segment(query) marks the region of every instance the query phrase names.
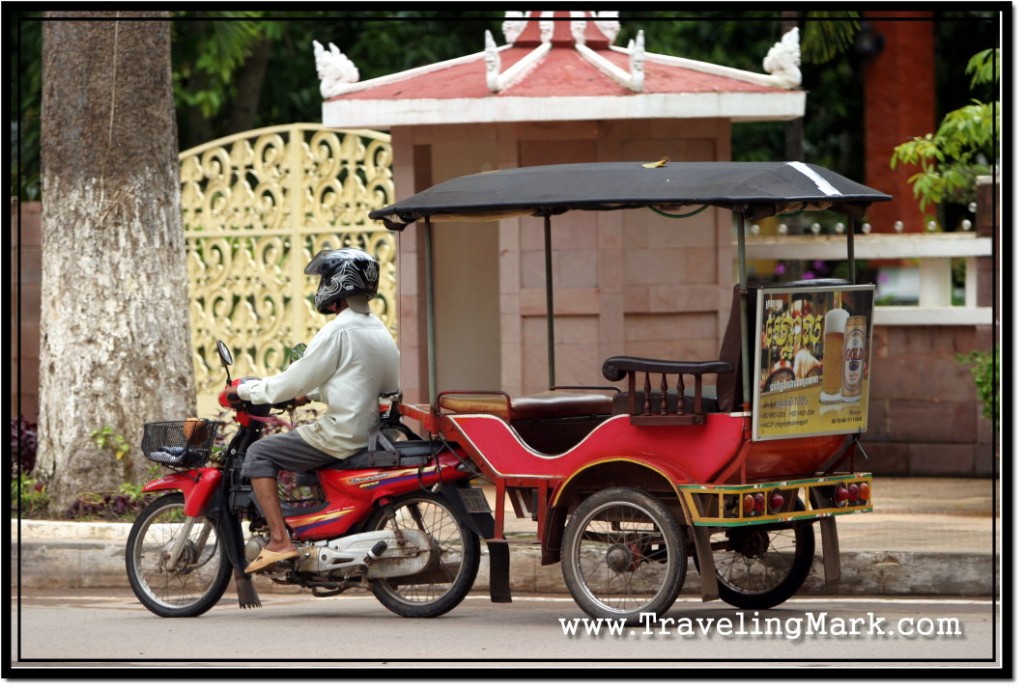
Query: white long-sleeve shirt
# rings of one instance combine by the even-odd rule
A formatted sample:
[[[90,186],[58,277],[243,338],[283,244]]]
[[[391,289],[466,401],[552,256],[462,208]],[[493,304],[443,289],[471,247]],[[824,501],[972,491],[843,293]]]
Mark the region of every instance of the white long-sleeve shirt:
[[[399,352],[389,331],[376,315],[345,309],[321,329],[310,342],[303,356],[281,373],[267,378],[240,383],[238,387],[239,397],[257,404],[265,404],[286,401],[303,395],[327,404],[327,411],[312,424],[297,427],[298,433],[313,447],[338,458],[345,458],[366,447],[370,434],[379,422],[379,394],[399,389]]]

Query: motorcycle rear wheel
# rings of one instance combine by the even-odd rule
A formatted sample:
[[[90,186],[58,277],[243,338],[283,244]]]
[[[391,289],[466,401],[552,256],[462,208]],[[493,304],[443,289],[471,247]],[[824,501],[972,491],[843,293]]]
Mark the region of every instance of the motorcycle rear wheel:
[[[171,549],[185,528],[184,497],[180,494],[170,494],[159,498],[142,511],[131,528],[126,548],[126,565],[128,578],[134,594],[146,608],[161,617],[194,617],[203,614],[219,601],[226,589],[231,576],[231,566],[217,525],[204,518],[196,519],[189,532],[177,564],[173,569],[167,568]]]
[[[426,573],[407,577],[375,580],[371,582],[371,589],[375,597],[389,610],[403,617],[426,618],[443,615],[461,603],[472,587],[479,569],[480,557],[480,546],[478,538],[469,527],[459,523],[448,502],[442,497],[424,493],[406,496],[377,510],[370,521],[370,530],[417,530],[426,534],[437,550]]]

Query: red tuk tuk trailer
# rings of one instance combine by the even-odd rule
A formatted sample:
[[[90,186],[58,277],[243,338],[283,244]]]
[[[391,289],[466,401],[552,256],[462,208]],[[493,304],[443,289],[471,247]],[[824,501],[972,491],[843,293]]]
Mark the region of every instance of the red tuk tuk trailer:
[[[499,391],[432,391],[429,403],[401,405],[400,412],[465,457],[496,490],[493,535],[489,536],[492,600],[509,602],[509,562],[505,528],[506,497],[518,516],[535,518],[542,564],[561,562],[565,583],[580,607],[594,617],[618,616],[636,624],[644,613],[663,614],[679,596],[690,555],[699,573],[703,600],[722,599],[739,608],[764,609],[783,603],[802,586],[810,570],[815,550],[814,522],[819,522],[826,582],[840,578],[836,516],[872,510],[870,474],[856,471],[860,435],[867,427],[871,323],[874,286],[855,283],[854,246],[858,222],[870,204],[891,198],[821,167],[802,163],[656,163],[624,162],[556,165],[503,170],[454,178],[369,215],[396,231],[418,221],[425,224],[429,271],[433,222],[531,215],[544,217],[547,263],[549,391],[515,397]],[[555,381],[550,240],[551,217],[571,211],[649,208],[662,213],[688,212],[717,206],[733,211],[739,269],[731,313],[718,360],[670,361],[623,355],[608,358],[601,367],[606,384],[586,387],[559,387]],[[825,208],[847,216],[848,281],[832,279],[768,285],[749,281],[745,253],[746,223],[770,216]]]

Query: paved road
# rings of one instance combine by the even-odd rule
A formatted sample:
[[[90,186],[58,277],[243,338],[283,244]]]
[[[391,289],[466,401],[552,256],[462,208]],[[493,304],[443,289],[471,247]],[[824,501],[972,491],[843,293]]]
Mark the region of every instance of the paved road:
[[[367,595],[320,599],[304,595],[268,594],[260,610],[239,610],[229,598],[198,619],[161,619],[149,613],[126,592],[102,590],[61,593],[31,590],[12,602],[12,659],[14,667],[249,667],[262,664],[273,666],[396,668],[452,667],[485,670],[497,667],[593,668],[604,665],[763,667],[767,665],[804,666],[932,667],[941,666],[998,667],[999,613],[991,601],[966,599],[795,598],[771,612],[744,613],[720,604],[681,598],[662,620],[616,632],[600,621],[600,634],[587,633],[599,622],[587,620],[570,599],[558,597],[521,597],[509,605],[492,604],[485,596],[473,596],[450,614],[430,621],[397,618]],[[261,640],[276,640],[269,663],[261,663]]]

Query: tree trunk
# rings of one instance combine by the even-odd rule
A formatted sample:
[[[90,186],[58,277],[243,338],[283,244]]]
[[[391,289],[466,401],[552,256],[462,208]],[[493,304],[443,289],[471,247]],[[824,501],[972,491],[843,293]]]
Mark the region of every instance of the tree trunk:
[[[266,73],[271,56],[271,43],[264,37],[254,44],[251,53],[237,74],[236,81],[237,96],[234,104],[229,113],[226,131],[232,133],[242,132],[254,128],[258,111]]]
[[[802,117],[787,122],[785,126],[784,149],[784,156],[786,160],[795,161],[804,161],[803,140],[804,136],[803,119]],[[791,10],[782,11],[782,36],[794,28],[799,28],[798,18],[799,12]]]
[[[113,490],[124,481],[141,481],[144,462],[139,448],[143,421],[181,419],[195,408],[195,389],[190,337],[185,241],[181,219],[176,127],[171,84],[169,15],[165,12],[132,12],[132,20],[119,20],[115,12],[47,12],[43,38],[42,161],[42,291],[40,369],[39,465],[51,496],[51,512],[60,515],[82,492]],[[133,450],[125,461],[116,461],[112,450],[100,450],[91,434],[105,428],[123,436]]]

